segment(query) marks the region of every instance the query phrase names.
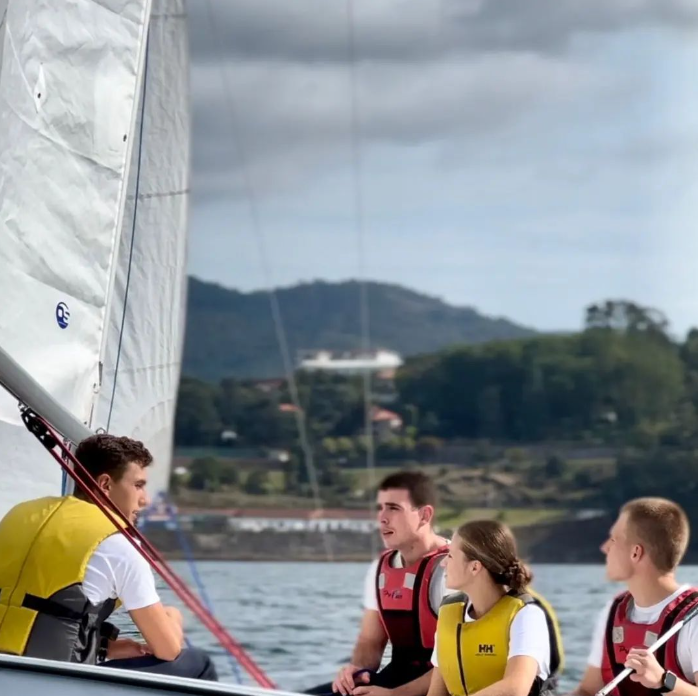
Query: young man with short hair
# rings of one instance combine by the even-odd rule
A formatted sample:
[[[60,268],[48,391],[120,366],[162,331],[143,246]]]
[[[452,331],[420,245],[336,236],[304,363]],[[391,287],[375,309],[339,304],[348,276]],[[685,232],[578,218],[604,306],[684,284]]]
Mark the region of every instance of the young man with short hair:
[[[183,634],[181,613],[175,608],[163,606],[156,590],[153,572],[146,561],[98,508],[79,490],[72,496],[42,498],[17,504],[0,522],[0,651],[33,657],[89,664],[103,663],[108,666],[217,681],[216,671],[208,655],[197,649],[182,649]],[[123,514],[130,522],[135,523],[139,512],[150,503],[146,490],[148,468],[152,462],[152,455],[140,441],[99,433],[79,443],[75,456],[96,482],[97,487]],[[145,640],[145,644],[129,639],[118,639],[118,631],[107,621],[119,600]]]
[[[676,696],[698,696],[698,620],[690,622],[662,648],[653,655],[646,649],[698,603],[698,590],[678,583],[674,575],[688,545],[689,524],[683,509],[672,501],[660,498],[639,498],[624,505],[601,550],[605,554],[607,575],[610,580],[625,583],[627,589],[608,604],[599,617],[594,634],[586,671],[576,693],[582,696],[592,696],[626,667],[634,668],[635,672],[621,683],[614,692],[615,696],[649,696],[651,692],[670,693]]]
[[[386,549],[370,566],[365,578],[361,628],[350,663],[340,670],[334,682],[314,689],[310,693],[338,692],[355,696],[387,696],[390,691],[395,696],[422,696],[428,692],[432,667],[431,662],[438,611],[444,592],[444,570],[440,563],[448,552],[448,540],[437,535],[433,528],[437,495],[432,480],[422,472],[402,471],[388,476],[379,484],[377,496],[377,517],[380,533]],[[389,665],[379,671],[387,642],[392,643],[392,656]]]

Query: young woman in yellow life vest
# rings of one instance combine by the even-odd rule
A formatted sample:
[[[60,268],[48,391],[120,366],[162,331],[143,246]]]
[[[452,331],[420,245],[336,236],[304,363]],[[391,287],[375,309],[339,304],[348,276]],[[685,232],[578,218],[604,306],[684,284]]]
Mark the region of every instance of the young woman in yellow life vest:
[[[445,563],[447,588],[459,592],[444,599],[439,612],[434,653],[432,659],[434,667],[428,696],[469,696],[477,692],[481,696],[540,696],[554,690],[562,661],[562,644],[556,618],[547,602],[528,588],[532,578],[531,572],[518,557],[515,539],[508,527],[492,519],[464,524],[453,537]]]

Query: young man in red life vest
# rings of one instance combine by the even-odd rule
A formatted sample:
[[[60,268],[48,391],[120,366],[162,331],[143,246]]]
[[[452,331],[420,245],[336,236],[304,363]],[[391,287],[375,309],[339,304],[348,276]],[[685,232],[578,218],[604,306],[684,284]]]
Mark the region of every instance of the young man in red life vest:
[[[355,696],[423,696],[428,692],[432,668],[431,662],[438,611],[444,592],[444,570],[440,563],[448,552],[448,541],[435,533],[433,528],[436,500],[435,486],[428,476],[416,471],[404,471],[390,475],[380,483],[377,498],[377,517],[379,528],[386,550],[370,567],[365,579],[362,624],[350,663],[341,669],[331,687],[332,692]],[[392,659],[385,668],[378,672],[388,640],[392,645]]]
[[[650,696],[650,692],[670,693],[674,696],[698,696],[698,619],[688,623],[655,654],[649,653],[646,648],[698,603],[698,590],[677,582],[675,572],[685,552],[689,536],[689,526],[685,513],[677,504],[663,498],[640,498],[625,504],[607,539],[601,548],[606,557],[607,574],[610,580],[624,582],[627,588],[604,609],[597,623],[586,672],[576,692],[581,696],[592,696],[627,666],[636,671],[621,683],[614,692],[615,696]]]

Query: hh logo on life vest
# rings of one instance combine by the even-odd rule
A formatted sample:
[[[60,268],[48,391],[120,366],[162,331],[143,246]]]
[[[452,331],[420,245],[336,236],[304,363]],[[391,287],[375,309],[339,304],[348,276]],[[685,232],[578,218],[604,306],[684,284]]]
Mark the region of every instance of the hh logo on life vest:
[[[391,591],[387,590],[384,590],[384,595],[393,599],[401,599],[403,595],[401,589],[396,589]]]
[[[480,655],[494,655],[494,645],[490,644],[479,644],[478,653]]]

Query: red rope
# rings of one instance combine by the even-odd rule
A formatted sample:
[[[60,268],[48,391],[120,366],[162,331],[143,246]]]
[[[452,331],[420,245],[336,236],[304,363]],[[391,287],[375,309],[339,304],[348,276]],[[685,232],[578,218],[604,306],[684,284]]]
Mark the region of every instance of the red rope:
[[[25,411],[23,415],[25,422],[31,431],[36,435],[64,470],[91,500],[124,535],[149,564],[171,588],[183,602],[221,644],[263,688],[273,689],[278,688],[245,651],[241,644],[230,635],[227,631],[203,605],[199,599],[176,574],[162,556],[140,532],[101,491],[90,474],[62,442],[61,436],[42,418],[33,412]],[[30,419],[34,419],[44,427],[52,442],[35,427],[37,423],[30,423]],[[80,473],[80,477],[54,448],[58,447]],[[94,486],[94,490],[84,483],[89,482]]]

